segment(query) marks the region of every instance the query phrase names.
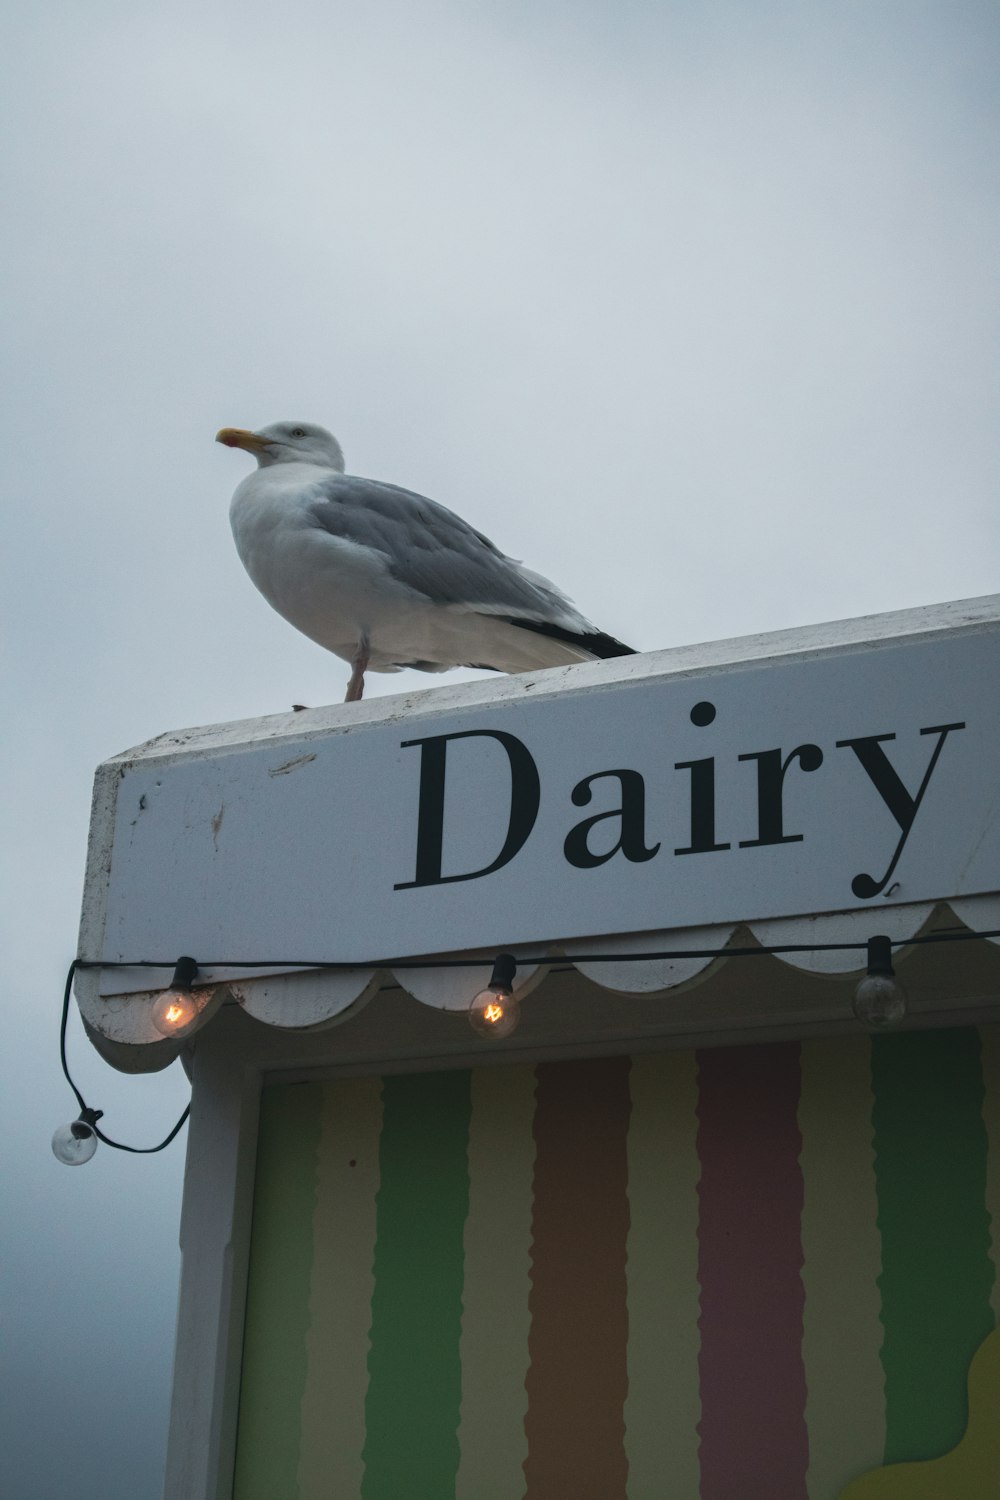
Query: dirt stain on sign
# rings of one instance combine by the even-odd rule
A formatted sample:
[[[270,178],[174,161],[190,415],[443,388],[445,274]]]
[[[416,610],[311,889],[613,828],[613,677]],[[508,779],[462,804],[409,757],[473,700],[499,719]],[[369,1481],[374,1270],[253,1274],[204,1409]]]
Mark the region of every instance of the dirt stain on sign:
[[[268,775],[273,777],[287,774],[316,759],[316,753],[309,753],[293,759],[276,768],[269,768]]]

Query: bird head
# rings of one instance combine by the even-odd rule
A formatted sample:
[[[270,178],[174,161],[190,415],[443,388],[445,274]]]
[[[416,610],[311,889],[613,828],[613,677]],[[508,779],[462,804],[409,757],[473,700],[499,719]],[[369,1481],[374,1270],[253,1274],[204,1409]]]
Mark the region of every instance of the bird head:
[[[290,421],[277,423],[257,431],[223,427],[218,433],[215,440],[229,447],[244,449],[255,456],[260,468],[284,462],[303,462],[340,472],[344,471],[344,459],[339,443],[326,429],[314,424]]]

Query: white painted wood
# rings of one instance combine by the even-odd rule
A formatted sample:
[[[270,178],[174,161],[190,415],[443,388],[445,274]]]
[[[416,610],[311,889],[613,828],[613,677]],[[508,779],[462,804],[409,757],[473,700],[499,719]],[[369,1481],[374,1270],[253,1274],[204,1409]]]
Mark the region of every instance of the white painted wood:
[[[865,970],[867,964],[866,945],[869,938],[883,933],[894,943],[919,934],[928,923],[934,909],[930,903],[913,905],[872,907],[860,912],[843,912],[804,917],[762,921],[749,924],[759,943],[765,947],[805,943],[854,943],[863,945],[856,950],[824,951],[818,949],[777,955],[784,964],[816,974],[857,974]],[[910,950],[897,950],[894,961]]]
[[[339,1024],[356,1014],[383,983],[383,975],[367,968],[347,971],[314,971],[252,978],[230,983],[229,990],[249,1016],[268,1025],[291,1029],[310,1029]]]
[[[488,986],[491,976],[495,954],[484,955],[483,966],[468,969],[447,967],[410,969],[401,967],[393,971],[394,980],[414,998],[432,1008],[460,1014],[467,1012],[474,997]],[[536,987],[549,971],[547,965],[518,965],[513,991],[519,1001],[525,999]],[[455,953],[454,958],[475,958],[478,954],[466,953]]]
[[[956,917],[971,930],[1000,932],[1000,895],[984,895],[974,897],[952,898],[949,903]],[[995,944],[1000,944],[1000,936],[995,936],[987,940]]]
[[[114,1039],[107,1037],[84,1020],[84,1027],[89,1040],[104,1060],[121,1072],[135,1074],[161,1071],[183,1054],[183,1041],[158,1040],[156,1044],[146,1044],[125,1039]],[[119,1025],[119,1038],[127,1035],[127,1025]]]
[[[623,993],[648,994],[677,989],[705,979],[725,960],[721,958],[701,957],[649,960],[627,960],[626,955],[631,952],[702,950],[720,950],[729,942],[734,929],[732,924],[627,935],[611,935],[600,938],[576,940],[571,945],[573,955],[592,953],[621,953],[624,961],[593,963],[578,960],[575,965],[581,974],[603,988]]]
[[[200,1039],[194,1051],[192,1099],[180,1234],[182,1266],[164,1500],[221,1500],[231,1494],[252,1206],[261,1062],[251,1054],[256,1039],[239,1033],[230,1014]]]
[[[75,977],[74,990],[86,1026],[92,1037],[99,1036],[111,1047],[123,1045],[142,1050],[147,1060],[143,1071],[155,1071],[169,1065],[183,1048],[184,1043],[165,1038],[152,1025],[152,1011],[172,975],[167,973],[161,989],[142,989],[130,994],[102,995],[99,991],[99,970],[78,970]],[[209,988],[208,997],[204,1001],[196,1030],[208,1024],[230,993],[224,983]],[[142,983],[147,985],[149,971],[135,971],[142,974]]]

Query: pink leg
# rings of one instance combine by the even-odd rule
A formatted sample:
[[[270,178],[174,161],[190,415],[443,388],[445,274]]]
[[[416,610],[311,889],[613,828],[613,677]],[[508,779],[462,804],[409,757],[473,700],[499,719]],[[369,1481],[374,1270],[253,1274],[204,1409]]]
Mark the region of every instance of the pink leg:
[[[367,636],[362,636],[356,653],[352,661],[352,672],[349,682],[345,702],[351,702],[358,701],[362,698],[364,689],[364,675],[369,663],[369,642]]]

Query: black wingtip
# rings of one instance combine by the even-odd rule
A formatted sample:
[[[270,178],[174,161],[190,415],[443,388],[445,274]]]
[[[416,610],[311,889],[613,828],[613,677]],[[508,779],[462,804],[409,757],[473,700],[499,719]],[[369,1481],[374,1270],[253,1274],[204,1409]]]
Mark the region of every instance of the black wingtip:
[[[566,642],[588,652],[599,660],[638,654],[635,650],[608,634],[602,632],[582,633],[572,631],[554,624],[517,617],[510,617],[507,623],[545,636]]]

